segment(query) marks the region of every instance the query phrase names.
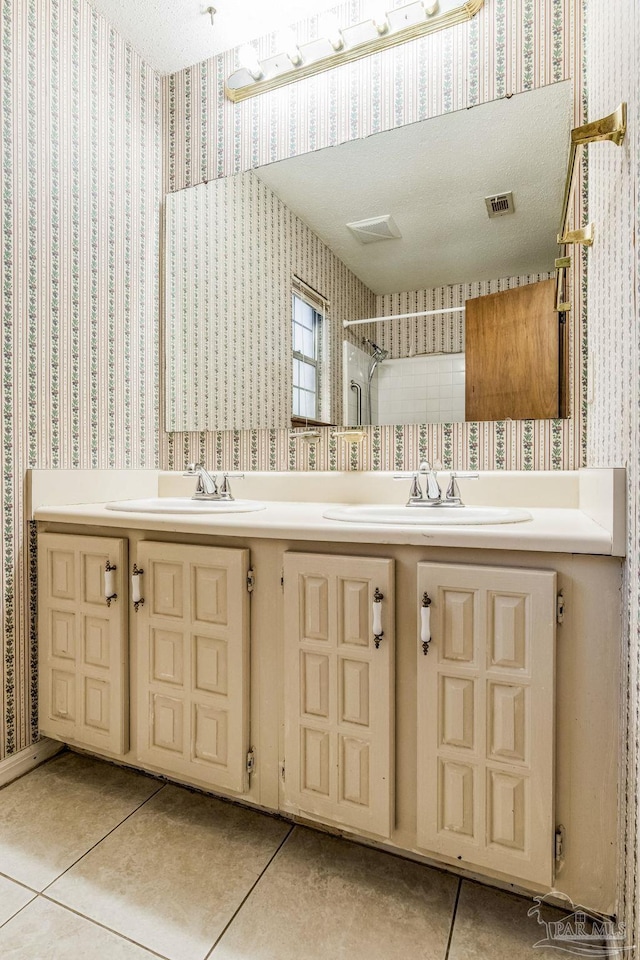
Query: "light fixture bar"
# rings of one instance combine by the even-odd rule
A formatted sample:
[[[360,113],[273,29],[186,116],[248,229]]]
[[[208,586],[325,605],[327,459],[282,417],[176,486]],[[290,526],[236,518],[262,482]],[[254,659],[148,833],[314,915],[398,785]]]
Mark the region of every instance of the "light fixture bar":
[[[329,54],[311,59],[307,53],[319,42],[315,41],[300,46],[301,60],[296,66],[288,56],[268,58],[260,62],[261,76],[256,78],[257,70],[248,71],[245,67],[235,71],[227,80],[225,91],[230,101],[237,102],[276,89],[336,67],[469,20],[481,9],[485,0],[468,0],[463,4],[439,15],[430,15],[428,11],[434,7],[425,2],[425,19],[396,29],[391,27],[382,34],[378,33],[377,21],[370,19],[358,25],[356,29],[362,28],[369,24],[374,35],[371,39],[349,46],[345,44],[338,50],[332,49]],[[394,8],[392,12],[395,16],[405,8]],[[350,27],[341,32],[341,36],[354,28]],[[415,1],[407,6],[417,6]],[[331,42],[325,41],[329,47]]]

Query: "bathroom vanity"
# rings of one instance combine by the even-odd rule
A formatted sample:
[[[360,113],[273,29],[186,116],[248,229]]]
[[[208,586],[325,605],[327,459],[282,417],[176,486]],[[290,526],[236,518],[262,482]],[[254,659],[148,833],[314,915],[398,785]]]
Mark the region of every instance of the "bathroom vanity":
[[[264,501],[264,510],[220,515],[122,512],[84,501],[87,489],[76,491],[77,504],[61,504],[64,482],[52,493],[44,470],[33,473],[38,542],[41,733],[93,753],[448,868],[535,892],[560,891],[584,906],[610,914],[614,908],[620,664],[619,627],[620,554],[624,535],[619,519],[622,477],[619,471],[586,471],[574,474],[485,475],[463,485],[468,501],[530,510],[531,521],[483,525],[402,525],[327,519],[340,502],[402,503],[409,484],[393,484],[389,475],[362,474],[317,476],[248,475],[241,495]],[[148,474],[125,495],[188,496],[194,483],[175,474]]]

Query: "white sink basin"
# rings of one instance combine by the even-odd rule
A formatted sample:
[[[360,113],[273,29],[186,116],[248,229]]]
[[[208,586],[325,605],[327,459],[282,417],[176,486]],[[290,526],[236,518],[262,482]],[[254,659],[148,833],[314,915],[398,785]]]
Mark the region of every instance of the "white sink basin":
[[[471,525],[516,523],[531,520],[531,514],[524,509],[474,506],[448,507],[414,507],[391,505],[361,505],[357,506],[343,506],[324,511],[324,518],[356,523],[410,525]]]
[[[126,500],[107,503],[105,508],[110,510],[129,513],[182,514],[211,514],[244,513],[264,510],[266,505],[258,501],[244,500],[218,501],[196,500],[186,497],[165,497],[133,500]]]

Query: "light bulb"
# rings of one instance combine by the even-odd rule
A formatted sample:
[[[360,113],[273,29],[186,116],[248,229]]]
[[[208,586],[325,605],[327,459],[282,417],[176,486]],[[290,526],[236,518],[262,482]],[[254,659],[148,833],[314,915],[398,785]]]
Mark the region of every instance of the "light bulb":
[[[427,17],[432,17],[438,12],[439,8],[439,4],[438,0],[433,0],[433,2],[427,2],[423,4],[425,6],[425,10]]]
[[[238,61],[241,67],[247,70],[254,80],[259,80],[263,75],[263,70],[254,47],[248,44],[241,46],[238,50]]]
[[[387,33],[389,28],[389,24],[387,18],[387,0],[377,0],[372,5],[372,19],[377,32],[381,35]]]
[[[293,65],[297,66],[301,64],[303,59],[300,52],[295,34],[291,28],[285,28],[278,33],[277,38],[277,47],[285,53]]]
[[[323,13],[319,18],[318,23],[319,34],[326,37],[335,51],[340,51],[344,46],[344,41],[337,16],[331,12]]]

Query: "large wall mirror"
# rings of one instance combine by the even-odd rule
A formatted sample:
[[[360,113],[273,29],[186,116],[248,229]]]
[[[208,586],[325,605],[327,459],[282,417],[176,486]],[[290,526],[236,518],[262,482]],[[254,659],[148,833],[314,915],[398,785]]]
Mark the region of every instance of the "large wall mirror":
[[[282,161],[171,194],[166,203],[165,282],[166,424],[170,432],[284,427],[300,422],[344,425],[556,417],[569,411],[562,387],[563,335],[553,300],[553,275],[571,121],[572,85],[567,81]]]

